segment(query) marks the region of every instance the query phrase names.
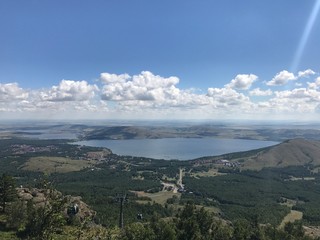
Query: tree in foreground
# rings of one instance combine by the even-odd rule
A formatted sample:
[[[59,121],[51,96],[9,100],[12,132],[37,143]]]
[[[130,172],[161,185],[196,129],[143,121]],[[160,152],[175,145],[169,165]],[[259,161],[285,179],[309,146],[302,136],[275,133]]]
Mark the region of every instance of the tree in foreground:
[[[0,204],[2,212],[6,212],[6,209],[7,203],[11,202],[15,200],[17,195],[16,193],[15,186],[15,182],[12,176],[6,175],[8,174],[3,174],[0,179]]]
[[[178,220],[176,225],[177,227],[177,239],[203,240],[207,239],[218,240],[224,240],[231,239],[231,231],[230,227],[215,218],[213,214],[208,212],[203,208],[197,209],[195,205],[188,203],[181,212],[178,216]]]
[[[60,231],[62,226],[66,224],[66,220],[63,214],[63,212],[66,207],[67,201],[67,197],[65,197],[59,192],[52,188],[49,184],[45,183],[43,193],[44,191],[45,200],[42,205],[38,206],[33,203],[32,201],[28,201],[27,205],[25,209],[25,216],[26,216],[24,229],[20,231],[20,236],[24,238],[44,240],[44,239],[48,240],[53,238],[54,234]]]

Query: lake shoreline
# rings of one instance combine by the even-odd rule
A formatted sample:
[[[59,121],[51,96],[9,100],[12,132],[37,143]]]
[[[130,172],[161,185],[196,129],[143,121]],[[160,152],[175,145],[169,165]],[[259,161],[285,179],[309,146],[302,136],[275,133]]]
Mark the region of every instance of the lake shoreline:
[[[118,155],[140,157],[169,160],[192,160],[208,156],[217,156],[234,152],[248,151],[271,146],[279,144],[279,142],[273,141],[268,141],[244,139],[233,139],[211,138],[162,138],[160,139],[144,139],[98,140],[76,141],[72,142],[71,144],[81,145],[95,147],[102,147],[110,149],[114,153]]]

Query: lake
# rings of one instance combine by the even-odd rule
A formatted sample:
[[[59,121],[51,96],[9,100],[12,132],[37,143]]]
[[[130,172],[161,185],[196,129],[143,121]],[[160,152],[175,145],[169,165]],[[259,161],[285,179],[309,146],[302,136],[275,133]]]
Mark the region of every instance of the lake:
[[[74,133],[70,131],[56,130],[45,129],[37,130],[20,130],[18,129],[17,133],[21,134],[22,137],[29,138],[34,138],[43,140],[54,139],[76,139],[77,137],[77,133]]]
[[[270,141],[251,140],[239,139],[202,138],[165,138],[163,139],[141,139],[119,140],[92,140],[75,142],[75,144],[97,147],[105,147],[111,149],[113,153],[120,155],[125,155],[171,160],[169,159],[188,160],[206,156],[214,156],[227,153],[251,150],[270,146],[278,144],[278,142]]]

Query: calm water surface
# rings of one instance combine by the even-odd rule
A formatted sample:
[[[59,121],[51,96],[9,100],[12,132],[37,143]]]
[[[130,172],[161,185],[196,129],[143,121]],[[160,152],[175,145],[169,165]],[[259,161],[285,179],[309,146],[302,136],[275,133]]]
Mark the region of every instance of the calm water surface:
[[[76,139],[78,134],[69,132],[61,131],[53,131],[45,129],[46,130],[23,130],[18,132],[23,133],[25,134],[22,134],[22,137],[30,138],[43,139],[41,140],[56,139]]]
[[[92,140],[75,142],[75,144],[97,147],[105,147],[111,149],[113,153],[120,155],[125,155],[146,157],[158,159],[164,159],[168,160],[171,159],[188,160],[205,156],[211,156],[234,152],[251,150],[274,145],[278,144],[278,142],[270,141],[235,139],[204,138],[203,138],[167,138],[163,139],[143,139],[121,140]]]

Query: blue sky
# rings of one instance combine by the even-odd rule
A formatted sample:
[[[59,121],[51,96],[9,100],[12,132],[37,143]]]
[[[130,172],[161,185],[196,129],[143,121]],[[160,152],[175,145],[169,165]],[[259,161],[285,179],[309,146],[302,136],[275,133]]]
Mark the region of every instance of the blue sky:
[[[108,0],[83,1],[11,0],[0,2],[0,113],[3,118],[100,118],[104,119],[113,118],[198,118],[211,119],[264,118],[317,119],[320,108],[320,96],[319,59],[320,19],[318,12],[320,1],[265,1],[248,0],[192,1]]]

